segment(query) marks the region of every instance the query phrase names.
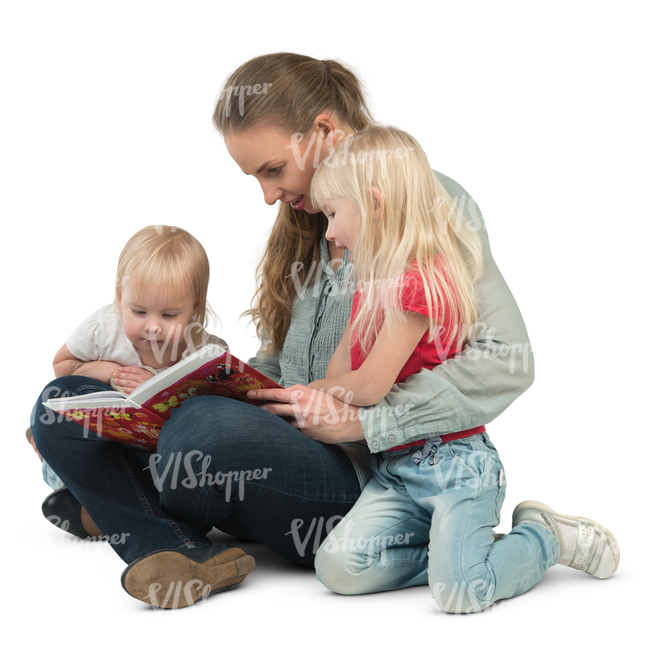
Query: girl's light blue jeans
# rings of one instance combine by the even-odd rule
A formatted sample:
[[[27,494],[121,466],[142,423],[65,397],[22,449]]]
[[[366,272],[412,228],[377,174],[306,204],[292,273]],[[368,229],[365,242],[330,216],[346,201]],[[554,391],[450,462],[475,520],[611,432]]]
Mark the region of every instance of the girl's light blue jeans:
[[[341,594],[362,594],[403,588],[428,583],[438,606],[446,612],[467,613],[483,610],[497,600],[519,595],[530,589],[559,558],[559,542],[551,532],[538,524],[521,524],[496,542],[492,531],[500,522],[500,511],[505,495],[506,480],[498,453],[486,433],[440,445],[435,453],[417,464],[410,457],[419,447],[373,454],[370,464],[372,479],[353,508],[331,532],[319,549],[315,562],[318,579],[328,588]]]

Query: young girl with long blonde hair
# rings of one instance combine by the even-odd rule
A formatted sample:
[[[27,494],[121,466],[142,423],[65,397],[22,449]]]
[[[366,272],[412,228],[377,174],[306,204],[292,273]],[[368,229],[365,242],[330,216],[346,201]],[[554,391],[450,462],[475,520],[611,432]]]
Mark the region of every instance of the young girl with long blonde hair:
[[[328,219],[327,239],[350,251],[357,276],[357,288],[348,325],[328,367],[326,378],[309,384],[308,388],[325,390],[351,405],[370,406],[382,400],[395,385],[424,368],[430,369],[455,355],[470,342],[477,315],[475,284],[482,271],[481,242],[435,176],[420,145],[411,136],[395,128],[372,126],[346,140],[319,166],[312,181],[311,197]],[[594,521],[560,515],[539,502],[524,502],[515,509],[512,532],[495,542],[493,532],[505,494],[505,477],[499,456],[483,426],[453,433],[436,435],[372,455],[369,465],[372,477],[359,500],[320,546],[315,562],[318,578],[332,590],[348,594],[374,592],[420,584],[426,572],[435,601],[446,611],[464,613],[483,610],[495,601],[522,593],[540,580],[550,560],[537,538],[552,533],[559,548],[561,562],[605,579],[617,569],[619,553],[614,536]]]

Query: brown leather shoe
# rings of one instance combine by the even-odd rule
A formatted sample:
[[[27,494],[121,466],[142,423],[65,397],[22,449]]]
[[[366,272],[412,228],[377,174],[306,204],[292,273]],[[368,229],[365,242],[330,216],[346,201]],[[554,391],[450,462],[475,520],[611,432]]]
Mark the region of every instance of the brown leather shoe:
[[[122,587],[133,597],[155,607],[170,609],[186,607],[215,593],[232,589],[240,583],[255,567],[255,560],[238,547],[221,543],[216,545],[181,549],[155,551],[134,561],[126,567],[121,577]]]

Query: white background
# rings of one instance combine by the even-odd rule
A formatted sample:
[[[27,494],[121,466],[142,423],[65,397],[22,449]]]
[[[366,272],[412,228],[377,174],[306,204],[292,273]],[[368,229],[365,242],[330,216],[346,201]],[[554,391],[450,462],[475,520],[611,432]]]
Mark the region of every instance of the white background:
[[[331,0],[326,3],[21,2],[0,10],[2,246],[5,436],[3,484],[3,607],[22,639],[56,648],[82,645],[99,648],[245,643],[245,647],[365,647],[415,644],[494,647],[510,637],[532,648],[580,643],[596,649],[624,639],[642,624],[642,588],[647,584],[646,409],[647,246],[648,56],[645,9],[642,2],[445,2],[357,5]],[[244,544],[259,566],[239,588],[182,611],[154,612],[128,596],[118,582],[124,563],[104,544],[81,543],[51,526],[41,515],[40,503],[50,490],[40,480],[38,461],[22,437],[34,399],[52,376],[51,358],[73,329],[93,310],[111,301],[117,257],[126,240],[142,226],[161,223],[184,226],[204,244],[213,266],[209,299],[222,321],[221,333],[237,355],[247,358],[257,349],[252,329],[238,319],[253,295],[255,266],[277,209],[264,204],[260,188],[234,164],[210,122],[215,99],[228,74],[248,58],[273,51],[295,51],[352,65],[365,83],[376,119],[408,130],[421,141],[433,167],[459,181],[477,201],[486,220],[495,257],[523,313],[535,353],[536,381],[532,388],[488,428],[505,464],[509,484],[500,530],[507,532],[513,507],[526,498],[544,501],[559,511],[598,519],[616,534],[623,553],[618,573],[605,583],[564,567],[554,567],[529,594],[498,604],[479,616],[442,616],[425,587],[350,599],[329,593],[308,570],[294,567],[258,545]]]

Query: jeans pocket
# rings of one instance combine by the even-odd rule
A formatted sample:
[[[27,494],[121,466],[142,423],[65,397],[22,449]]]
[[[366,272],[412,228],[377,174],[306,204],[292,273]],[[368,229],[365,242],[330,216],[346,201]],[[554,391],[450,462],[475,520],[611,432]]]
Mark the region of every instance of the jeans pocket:
[[[452,459],[453,459],[469,472],[474,479],[480,479],[485,466],[485,452],[480,451],[469,448],[463,445],[455,445],[450,442],[447,446],[447,451]]]

